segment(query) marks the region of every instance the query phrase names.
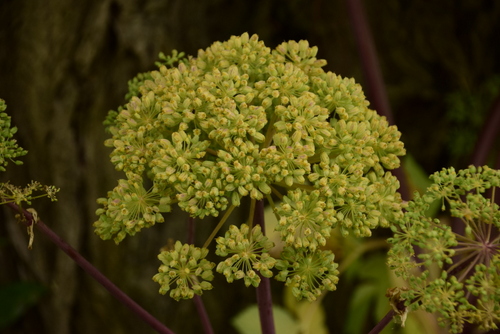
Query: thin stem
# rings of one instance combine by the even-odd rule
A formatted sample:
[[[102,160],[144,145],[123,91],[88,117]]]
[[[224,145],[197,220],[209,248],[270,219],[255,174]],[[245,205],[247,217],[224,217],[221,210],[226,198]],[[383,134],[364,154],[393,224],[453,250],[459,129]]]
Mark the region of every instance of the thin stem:
[[[214,334],[213,329],[205,307],[202,298],[198,295],[195,294],[193,300],[203,328],[206,334]],[[188,233],[187,240],[188,244],[194,244],[195,230],[195,218],[190,216],[188,219]]]
[[[473,251],[464,258],[459,260],[447,269],[447,273],[450,275],[454,275],[459,273],[463,269],[466,264],[468,260],[479,255],[479,252],[477,251]]]
[[[493,104],[489,113],[488,117],[484,123],[482,130],[479,132],[480,136],[476,143],[471,160],[471,164],[477,166],[481,166],[486,164],[488,155],[492,150],[494,144],[499,132],[500,126],[500,94],[499,94]]]
[[[276,206],[273,200],[271,195],[267,194],[266,197],[271,206],[273,213],[276,218],[276,219],[279,223],[280,220],[280,217],[278,213],[277,214]]]
[[[294,183],[290,186],[289,186],[283,181],[275,183],[278,186],[288,189],[292,190],[300,188],[301,189],[312,191],[316,189],[315,188],[313,185],[309,185],[305,184]]]
[[[463,282],[468,277],[469,273],[470,272],[471,272],[479,261],[479,257],[477,255],[473,260],[461,274],[459,278],[458,279],[459,282]]]
[[[268,127],[265,135],[265,139],[262,145],[262,148],[269,147],[272,141],[273,137],[274,134],[276,130],[274,126],[276,119],[277,118],[275,114],[273,112],[273,114],[269,123],[268,122]]]
[[[35,225],[37,229],[47,236],[50,240],[71,258],[86,272],[105,288],[117,299],[150,326],[159,333],[164,334],[175,334],[157,319],[139,305],[120,289],[87,260],[76,250],[54,232],[39,219]],[[22,212],[22,213],[26,219],[26,224],[28,225],[32,224],[33,217],[31,213],[22,209],[14,203],[8,203],[6,204],[16,212]]]
[[[394,310],[390,310],[382,319],[368,334],[377,334],[381,332],[392,320],[395,314],[395,312]]]
[[[274,187],[271,184],[271,189],[274,194],[281,200],[283,199],[283,195]]]
[[[249,216],[247,225],[249,226],[249,235],[251,235],[251,231],[254,225],[254,216],[255,212],[256,200],[252,198],[250,204]]]
[[[218,155],[217,151],[211,148],[207,148],[206,151],[208,153],[214,156],[218,156]]]
[[[381,320],[368,334],[377,334],[381,332],[391,321],[396,314],[396,311],[392,308]],[[399,313],[400,312],[404,312],[405,310],[405,301],[401,299],[395,306]],[[416,301],[417,300],[413,300],[412,303]]]
[[[190,216],[188,218],[188,228],[187,243],[190,244],[194,244],[195,228],[194,220],[196,219]]]
[[[352,26],[357,47],[361,60],[361,64],[366,83],[367,90],[373,108],[380,114],[386,117],[389,124],[394,124],[393,116],[386,90],[380,65],[375,46],[361,0],[346,0],[347,8],[350,21]],[[400,183],[400,187],[399,191],[404,201],[411,198],[407,180],[404,174],[404,168],[400,168],[393,170],[393,174],[397,177]]]
[[[225,213],[221,220],[219,222],[215,229],[213,230],[211,234],[208,238],[203,246],[203,248],[208,248],[208,247],[210,243],[213,239],[217,233],[224,224],[234,209],[236,205],[232,205]]]
[[[200,296],[195,294],[193,300],[202,324],[204,331],[205,334],[213,334],[214,332],[203,302]]]
[[[492,235],[492,225],[493,225],[491,222],[490,224],[486,224],[488,225],[487,228],[487,234],[485,240],[485,242],[489,242],[490,239]]]
[[[365,15],[363,6],[360,0],[347,0],[348,13],[352,25],[357,46],[361,61],[362,68],[366,82],[372,105],[380,114],[385,116],[390,124],[394,124],[392,114],[385,87],[384,81],[382,75],[374,41]]]
[[[270,279],[259,274],[262,280],[256,290],[257,294],[257,301],[259,312],[262,334],[275,334],[275,330],[273,313],[272,306],[272,300],[270,283]],[[254,219],[254,226],[259,225],[261,226],[262,233],[266,234],[265,233],[264,206],[263,200],[261,200],[256,203]]]

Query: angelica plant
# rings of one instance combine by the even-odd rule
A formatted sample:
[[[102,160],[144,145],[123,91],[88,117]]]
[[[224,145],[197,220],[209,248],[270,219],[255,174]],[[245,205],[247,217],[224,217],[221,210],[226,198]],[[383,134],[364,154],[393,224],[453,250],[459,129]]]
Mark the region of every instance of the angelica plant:
[[[0,205],[8,204],[13,205],[18,212],[16,218],[24,223],[28,226],[28,232],[29,238],[28,249],[32,248],[34,237],[33,225],[38,221],[38,215],[35,209],[31,208],[27,209],[31,217],[30,221],[26,220],[26,216],[23,212],[23,205],[26,204],[30,205],[32,200],[38,198],[47,196],[52,201],[57,201],[56,195],[59,189],[54,186],[43,185],[36,181],[32,181],[27,186],[21,187],[8,182],[0,183]],[[17,132],[17,128],[11,126],[11,118],[5,112],[7,106],[4,100],[0,98],[0,171],[6,171],[6,167],[9,161],[21,166],[22,162],[18,158],[27,154],[27,151],[20,147],[13,135]]]
[[[432,184],[423,195],[415,194],[415,198],[408,204],[407,211],[399,222],[393,226],[394,236],[390,241],[392,245],[389,255],[389,264],[399,276],[406,280],[409,286],[399,289],[398,300],[404,302],[407,312],[419,309],[439,314],[440,324],[448,325],[452,333],[461,333],[465,323],[474,324],[485,330],[498,329],[500,322],[500,214],[499,207],[495,202],[495,193],[500,184],[500,171],[486,167],[471,167],[456,172],[453,167],[431,175]],[[464,233],[458,233],[443,219],[432,218],[428,214],[429,206],[437,200],[442,204],[442,210],[448,210],[450,215],[460,220],[465,226]],[[490,198],[486,195],[490,190]]]
[[[42,185],[37,181],[31,181],[31,183],[24,187],[14,185],[8,182],[0,183],[0,205],[8,203],[15,203],[18,207],[25,203],[30,205],[32,200],[38,198],[48,196],[52,201],[56,201],[56,195],[59,189],[53,186]],[[0,99],[0,171],[4,171],[9,161],[19,166],[23,162],[17,159],[27,154],[27,151],[18,145],[17,140],[12,137],[17,131],[16,127],[11,126],[11,119],[5,111],[7,107],[4,100]]]
[[[94,224],[96,233],[103,239],[112,239],[117,243],[145,228],[164,221],[164,216],[175,205],[194,218],[223,215],[216,230],[201,248],[177,242],[174,249],[165,250],[158,256],[162,264],[154,280],[161,284],[160,293],[168,293],[176,300],[193,297],[211,288],[211,268],[223,274],[229,282],[242,279],[247,286],[258,286],[262,277],[274,277],[273,269],[279,270],[276,278],[292,288],[295,297],[315,300],[322,291],[336,289],[338,273],[333,253],[322,249],[334,228],[339,228],[343,235],[370,236],[373,228],[390,226],[391,222],[402,217],[402,202],[397,190],[400,182],[389,172],[400,165],[399,157],[406,153],[398,130],[370,108],[361,88],[354,80],[324,71],[326,61],[316,58],[318,49],[303,41],[284,42],[272,50],[255,36],[244,33],[199,51],[196,57],[181,58],[181,54],[165,57],[157,70],[138,75],[130,84],[129,103],[109,113],[105,123],[111,137],[104,144],[112,148],[111,161],[125,176],[106,198],[99,199],[98,219]],[[277,229],[286,245],[279,258],[273,259],[268,252],[274,246],[263,234],[264,230],[253,223],[255,203],[266,199],[273,209],[278,221]],[[213,237],[235,208],[248,198],[251,210],[248,220],[229,227],[224,236],[216,239],[216,254],[224,258],[218,263],[209,264],[205,258]]]
[[[0,98],[0,171],[5,171],[5,167],[8,163],[10,161],[18,165],[22,164],[22,161],[16,159],[27,154],[27,151],[18,146],[16,139],[13,139],[13,135],[17,132],[17,128],[11,126],[11,118],[5,112],[7,107],[4,100]]]

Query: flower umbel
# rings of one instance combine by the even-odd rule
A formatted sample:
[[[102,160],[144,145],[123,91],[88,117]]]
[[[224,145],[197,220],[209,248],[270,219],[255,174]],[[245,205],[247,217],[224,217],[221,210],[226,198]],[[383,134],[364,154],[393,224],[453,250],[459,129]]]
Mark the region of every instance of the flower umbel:
[[[99,220],[93,224],[98,234],[104,239],[109,239],[113,238],[117,244],[123,240],[127,235],[134,235],[143,228],[151,226],[157,223],[162,223],[164,219],[160,212],[166,212],[170,211],[170,197],[161,197],[157,189],[145,190],[142,184],[142,179],[137,175],[133,174],[129,174],[127,180],[119,180],[119,185],[109,195],[109,199],[100,199],[98,203],[102,204],[104,207],[97,210],[97,214],[100,214]]]
[[[17,132],[17,127],[11,127],[11,118],[4,112],[6,109],[6,105],[4,100],[0,99],[0,171],[5,171],[5,167],[9,161],[19,165],[23,162],[15,159],[19,157],[27,154],[27,151],[18,146],[17,141],[11,137]]]
[[[392,227],[395,234],[390,241],[393,245],[389,253],[389,265],[401,276],[408,281],[409,289],[401,295],[412,310],[423,309],[429,312],[439,312],[441,324],[449,324],[453,333],[461,333],[465,322],[476,324],[485,330],[497,329],[499,325],[500,284],[500,213],[498,205],[494,201],[496,189],[500,186],[500,171],[487,167],[471,167],[457,172],[452,168],[445,169],[430,176],[433,183],[422,196],[418,195],[409,203],[407,210],[397,227]],[[457,233],[446,222],[427,215],[430,204],[440,200],[444,211],[448,206],[450,215],[458,219],[464,227],[464,233]],[[415,252],[415,246],[419,247],[419,252]],[[490,190],[490,197],[485,193]]]
[[[161,252],[158,257],[163,264],[159,268],[159,273],[153,276],[153,280],[157,282],[161,285],[159,292],[164,295],[170,290],[170,297],[176,300],[193,298],[194,295],[202,295],[203,290],[212,290],[212,284],[208,282],[213,280],[212,270],[215,264],[205,259],[208,253],[208,249],[201,249],[192,245],[184,244],[177,240],[173,250]]]
[[[239,229],[235,224],[230,226],[224,237],[220,237],[216,239],[217,245],[216,254],[224,257],[233,254],[225,260],[219,263],[217,267],[217,272],[224,274],[228,282],[243,278],[246,286],[252,285],[257,287],[262,279],[257,274],[258,271],[263,277],[272,277],[273,274],[271,270],[277,261],[267,253],[274,245],[268,238],[263,235],[259,224],[254,226],[251,231],[248,225],[242,224]]]
[[[324,290],[332,291],[336,290],[336,285],[338,282],[338,277],[339,271],[337,270],[338,264],[334,262],[334,254],[330,251],[321,250],[311,251],[307,248],[302,248],[286,247],[281,254],[281,259],[277,261],[276,268],[280,270],[276,278],[277,280],[284,281],[286,286],[291,286],[293,295],[299,299],[305,298],[311,301],[316,300]]]
[[[133,180],[123,181],[104,199],[99,199],[102,208],[97,211],[96,233],[105,239],[113,238],[118,242],[126,236],[163,220],[160,213],[169,211],[172,203],[194,218],[217,217],[225,211],[221,222],[226,221],[229,212],[246,200],[251,202],[269,200],[279,221],[278,229],[285,244],[291,248],[287,252],[290,263],[302,263],[300,259],[291,260],[290,254],[301,253],[313,262],[311,274],[297,283],[297,295],[311,299],[321,290],[332,290],[336,282],[332,256],[320,251],[334,227],[340,226],[343,235],[370,236],[373,228],[389,226],[391,220],[402,216],[402,201],[397,192],[399,183],[389,170],[399,167],[399,157],[405,154],[399,131],[369,107],[360,85],[354,81],[323,70],[326,60],[316,59],[318,48],[309,46],[307,41],[288,41],[271,50],[257,36],[244,33],[199,51],[196,57],[185,57],[180,53],[173,53],[172,57],[161,56],[158,70],[138,75],[130,84],[129,102],[124,106],[110,112],[105,123],[112,137],[104,143],[113,149],[111,160],[119,170],[133,176]],[[242,225],[229,228],[227,236],[218,239],[217,253],[228,257],[216,267],[229,281],[244,279],[245,285],[259,285],[260,275],[271,278],[274,261],[268,254],[270,245],[256,229]],[[142,199],[138,215],[131,216],[130,200]],[[144,192],[142,185],[152,183],[151,190]],[[273,196],[278,197],[282,202],[275,206]]]

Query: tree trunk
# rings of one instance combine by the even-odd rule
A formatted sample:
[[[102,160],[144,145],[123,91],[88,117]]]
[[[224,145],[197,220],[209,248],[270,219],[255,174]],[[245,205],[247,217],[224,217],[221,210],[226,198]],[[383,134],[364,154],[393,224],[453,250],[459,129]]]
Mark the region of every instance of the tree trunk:
[[[46,1],[7,1],[0,5],[0,21],[7,26],[0,32],[1,98],[6,99],[7,109],[19,131],[16,136],[21,146],[29,151],[21,167],[9,166],[6,178],[19,185],[26,184],[32,179],[61,188],[56,204],[43,199],[32,202],[42,220],[147,309],[175,327],[182,323],[178,315],[192,310],[190,305],[175,304],[178,314],[166,311],[174,309],[174,304],[157,293],[159,287],[151,279],[159,266],[156,255],[176,228],[175,224],[166,223],[152,232],[148,231],[118,246],[101,240],[93,233],[92,222],[96,220],[97,199],[113,188],[121,174],[114,171],[108,157],[110,150],[103,145],[106,136],[102,123],[108,111],[123,104],[128,81],[139,72],[152,69],[159,51],[172,49],[184,33],[181,29],[181,18],[197,22],[189,32],[191,46],[208,39],[203,32],[203,5],[195,1],[64,1],[50,0]],[[11,241],[1,259],[10,263],[9,274],[2,278],[3,283],[15,280],[34,280],[42,282],[49,289],[35,313],[31,312],[26,320],[11,330],[58,334],[81,333],[146,333],[149,329],[127,309],[113,299],[104,289],[94,282],[64,254],[37,234],[32,251],[27,251],[27,236],[24,228],[14,222],[12,213],[6,211],[1,229],[9,234]],[[190,15],[181,13],[190,9]]]

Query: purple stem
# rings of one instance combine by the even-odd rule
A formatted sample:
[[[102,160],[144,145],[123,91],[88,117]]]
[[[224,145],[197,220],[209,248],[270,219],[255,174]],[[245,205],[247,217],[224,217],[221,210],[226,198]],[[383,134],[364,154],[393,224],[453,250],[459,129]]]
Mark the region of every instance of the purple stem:
[[[381,332],[392,320],[395,314],[395,312],[394,310],[390,310],[380,321],[368,334],[377,334]]]
[[[380,114],[386,117],[389,124],[394,124],[394,120],[380,66],[375,46],[364,11],[363,5],[361,0],[347,0],[347,5],[348,13],[354,32],[356,42],[367,87],[373,107]],[[400,187],[399,191],[404,200],[410,200],[410,193],[403,167],[400,167],[392,172],[398,179],[400,183]],[[368,334],[376,334],[383,330],[387,324],[394,318],[395,311],[391,310],[384,317]]]
[[[263,334],[275,334],[275,330],[273,313],[272,306],[272,300],[270,283],[270,279],[259,274],[261,279],[260,283],[256,290],[257,296],[257,302],[258,306],[261,325],[261,330]],[[254,218],[253,222],[254,226],[260,225],[263,233],[265,234],[264,206],[264,202],[261,200],[256,202]]]
[[[496,138],[500,132],[500,95],[498,95],[492,107],[488,117],[484,124],[482,131],[480,133],[480,137],[477,142],[475,147],[474,152],[471,163],[476,166],[481,166],[486,164],[488,155],[490,153]]]
[[[213,334],[214,332],[207,312],[202,299],[199,295],[195,295],[193,301],[194,303],[205,333],[208,334]],[[195,219],[192,217],[188,217],[188,231],[187,240],[188,244],[194,244],[195,240]]]
[[[382,115],[385,116],[390,124],[394,124],[394,122],[383,79],[375,46],[370,31],[361,0],[347,0],[348,13],[352,25],[364,75],[366,81],[367,89],[370,94],[370,99],[374,109]]]
[[[196,308],[202,324],[205,334],[213,334],[214,332],[209,318],[205,307],[201,297],[199,295],[195,295],[193,300],[195,304]]]
[[[195,240],[194,235],[195,237],[195,225],[194,223],[195,221],[193,217],[189,216],[188,219],[188,226],[187,243],[190,244],[194,244]]]
[[[86,272],[105,288],[117,299],[126,306],[134,313],[159,333],[164,334],[176,334],[168,328],[144,309],[121,290],[80,254],[71,246],[54,232],[40,220],[38,220],[35,225],[39,231],[46,235],[48,238],[70,257]],[[31,213],[25,210],[24,210],[14,203],[11,202],[6,204],[16,212],[23,214],[29,227],[32,223],[33,217]]]
[[[371,103],[374,109],[381,115],[385,116],[389,124],[394,124],[394,120],[380,66],[375,46],[365,14],[361,0],[347,0],[347,7],[357,46],[358,51],[360,56],[363,73],[366,81],[367,92],[369,93]],[[411,196],[403,168],[401,167],[392,172],[398,179],[400,183],[399,192],[404,200],[409,200]]]
[[[491,151],[500,130],[500,94],[499,94],[493,104],[487,119],[486,120],[480,133],[480,136],[477,141],[471,159],[471,164],[475,166],[482,166],[487,164],[488,155]],[[460,218],[452,217],[451,223],[452,231],[458,234],[463,235],[465,232],[465,223]],[[493,168],[500,168],[500,154],[494,164]],[[500,203],[500,195],[495,200],[496,204]],[[486,194],[486,196],[491,197],[491,188]]]
[[[392,308],[382,319],[368,334],[377,334],[379,333],[389,324],[396,314],[396,311]],[[401,300],[395,304],[396,307],[398,311],[398,313],[400,312],[404,312],[405,310],[405,300]],[[412,303],[416,301],[416,299],[411,302]]]

